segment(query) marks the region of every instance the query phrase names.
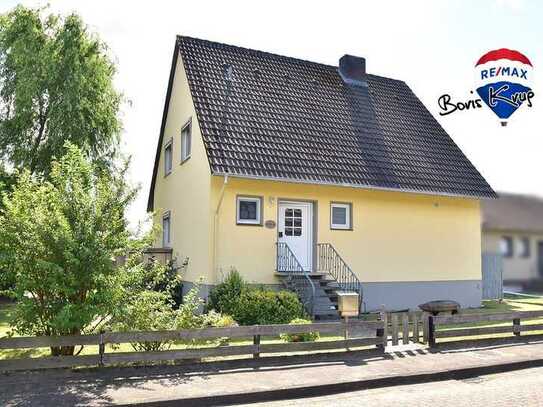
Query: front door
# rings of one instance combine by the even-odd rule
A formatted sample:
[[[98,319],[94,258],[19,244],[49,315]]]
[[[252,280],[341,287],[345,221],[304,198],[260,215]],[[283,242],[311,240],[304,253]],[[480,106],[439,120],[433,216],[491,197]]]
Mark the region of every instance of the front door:
[[[538,268],[539,276],[542,277],[543,277],[543,241],[539,241],[538,244],[537,260],[538,264]]]
[[[298,260],[305,271],[312,271],[313,221],[312,217],[313,215],[312,204],[308,202],[289,202],[283,201],[279,203],[278,226],[278,241],[286,243],[290,248]]]

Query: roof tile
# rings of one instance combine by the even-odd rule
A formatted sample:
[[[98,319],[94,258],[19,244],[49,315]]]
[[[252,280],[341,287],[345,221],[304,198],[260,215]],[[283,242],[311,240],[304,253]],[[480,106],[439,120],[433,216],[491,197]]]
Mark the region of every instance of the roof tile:
[[[178,45],[188,78],[212,173],[280,179],[303,182],[325,183],[481,197],[495,197],[495,193],[485,180],[406,84],[402,81],[366,74],[367,87],[345,85],[335,67],[223,44],[186,37],[178,37]],[[224,76],[225,63],[233,66],[233,81],[229,97]]]

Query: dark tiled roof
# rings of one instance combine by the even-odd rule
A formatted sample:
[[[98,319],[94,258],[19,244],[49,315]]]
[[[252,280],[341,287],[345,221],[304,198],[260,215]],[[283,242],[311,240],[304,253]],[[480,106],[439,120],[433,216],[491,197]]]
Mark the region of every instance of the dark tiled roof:
[[[499,193],[499,199],[483,201],[481,206],[482,210],[482,221],[484,230],[518,231],[519,232],[543,232],[543,198],[535,196],[504,193]]]
[[[188,78],[212,173],[316,183],[322,183],[478,197],[495,197],[493,190],[406,84],[401,81],[368,74],[366,87],[344,85],[336,67],[188,37],[178,37],[177,41]],[[233,81],[228,100],[224,72],[226,63],[233,66]]]

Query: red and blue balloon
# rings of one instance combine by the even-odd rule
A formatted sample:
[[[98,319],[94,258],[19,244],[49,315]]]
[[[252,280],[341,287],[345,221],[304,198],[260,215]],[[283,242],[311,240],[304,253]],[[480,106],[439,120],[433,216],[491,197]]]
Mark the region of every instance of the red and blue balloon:
[[[505,125],[510,116],[527,100],[530,105],[533,94],[531,86],[533,67],[529,59],[524,55],[517,51],[504,48],[488,52],[481,57],[475,66],[476,70],[477,92],[486,105],[502,120],[502,124]]]

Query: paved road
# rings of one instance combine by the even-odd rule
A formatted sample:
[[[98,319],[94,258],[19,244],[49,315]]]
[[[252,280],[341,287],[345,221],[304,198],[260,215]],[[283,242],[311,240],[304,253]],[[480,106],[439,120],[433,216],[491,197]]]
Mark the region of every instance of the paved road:
[[[366,390],[321,397],[265,403],[251,404],[256,407],[297,406],[362,406],[369,407],[376,406],[383,407],[414,406],[421,407],[430,406],[434,407],[459,406],[480,407],[495,406],[543,406],[543,367],[489,375],[462,380],[452,380],[437,382]]]
[[[468,347],[449,346],[431,350],[413,345],[413,349],[378,351],[343,352],[318,355],[304,355],[253,360],[225,361],[208,364],[170,365],[162,366],[20,372],[0,374],[0,406],[94,406],[141,403],[156,406],[176,406],[191,401],[200,405],[238,403],[253,401],[283,399],[306,395],[315,399],[298,399],[294,405],[358,405],[431,406],[464,405],[472,407],[474,403],[494,405],[501,400],[501,405],[543,405],[543,341],[525,336],[512,342],[489,341]],[[502,376],[487,376],[501,372],[514,372]],[[477,375],[483,375],[483,383],[478,383]],[[477,378],[462,381],[461,377]]]

